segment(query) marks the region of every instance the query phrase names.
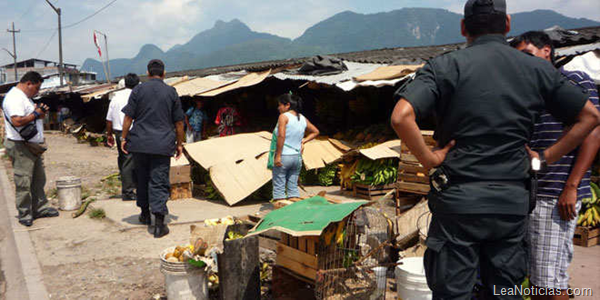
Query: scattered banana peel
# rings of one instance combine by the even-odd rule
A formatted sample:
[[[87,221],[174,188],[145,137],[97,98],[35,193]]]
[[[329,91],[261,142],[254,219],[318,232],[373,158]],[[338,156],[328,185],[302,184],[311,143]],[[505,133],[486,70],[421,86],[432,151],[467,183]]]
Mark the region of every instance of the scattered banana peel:
[[[232,225],[236,223],[236,222],[232,216],[228,216],[223,218],[208,219],[204,221],[205,225],[207,226],[226,225]]]
[[[114,173],[107,176],[101,179],[101,181],[105,181],[110,179],[115,178],[119,176],[119,173],[117,172],[118,173]]]
[[[237,232],[231,231],[230,230],[227,234],[226,242],[227,241],[229,241],[244,238],[244,235],[241,234]]]
[[[76,212],[72,213],[72,218],[76,218],[82,215],[86,210],[90,203],[94,202],[97,199],[93,198],[89,198],[91,199],[86,200]]]

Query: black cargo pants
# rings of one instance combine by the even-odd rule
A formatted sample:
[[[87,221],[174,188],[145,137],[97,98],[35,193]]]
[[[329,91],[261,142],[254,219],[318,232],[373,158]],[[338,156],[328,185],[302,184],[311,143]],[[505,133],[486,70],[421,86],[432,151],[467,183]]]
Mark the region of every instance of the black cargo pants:
[[[135,199],[136,180],[134,163],[133,160],[133,154],[131,153],[126,154],[122,151],[121,144],[121,131],[114,130],[114,133],[117,146],[118,154],[118,164],[120,175],[121,175],[122,191],[121,191],[123,200],[128,200]]]
[[[140,153],[133,153],[133,158],[135,166],[137,181],[137,206],[143,209],[149,208],[152,213],[157,214],[167,215],[168,211],[166,203],[170,195],[170,182],[169,178],[170,166],[170,156]]]
[[[479,267],[487,299],[522,299],[521,295],[508,295],[516,286],[520,286],[526,276],[527,266],[527,257],[525,244],[526,224],[526,216],[485,214],[433,214],[426,243],[427,247],[424,258],[425,269],[428,284],[433,293],[433,299],[471,299],[472,291],[477,279],[477,271]],[[507,292],[502,295],[503,287]]]

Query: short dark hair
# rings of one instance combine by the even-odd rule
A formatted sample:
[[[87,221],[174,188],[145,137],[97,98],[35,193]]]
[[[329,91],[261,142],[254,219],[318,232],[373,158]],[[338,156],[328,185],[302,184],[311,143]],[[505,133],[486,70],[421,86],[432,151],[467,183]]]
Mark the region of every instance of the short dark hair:
[[[20,83],[24,83],[22,84],[29,82],[33,84],[43,83],[44,80],[42,76],[37,72],[33,71],[30,71],[21,77],[20,82]]]
[[[147,70],[150,76],[161,76],[164,74],[165,66],[163,62],[161,60],[157,59],[151,59],[147,66]]]
[[[511,47],[516,47],[522,43],[531,44],[535,46],[536,48],[541,49],[545,47],[545,46],[549,46],[551,50],[551,55],[550,53],[551,60],[554,64],[554,59],[555,51],[554,47],[553,42],[549,35],[544,32],[540,31],[528,31],[514,38],[510,43]]]
[[[138,76],[136,74],[132,73],[127,73],[124,78],[125,86],[127,88],[132,89],[139,84],[140,80]]]
[[[466,30],[471,36],[478,36],[488,34],[505,34],[506,28],[506,22],[507,14],[500,12],[495,12],[487,14],[479,14],[473,15],[464,19],[464,22]]]

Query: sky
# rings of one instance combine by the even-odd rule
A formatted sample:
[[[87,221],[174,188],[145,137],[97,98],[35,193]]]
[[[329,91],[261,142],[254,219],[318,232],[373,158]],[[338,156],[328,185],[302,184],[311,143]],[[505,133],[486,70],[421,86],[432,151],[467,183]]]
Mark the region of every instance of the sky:
[[[429,7],[446,9],[461,14],[465,0],[283,0],[76,0],[49,0],[62,11],[63,62],[81,65],[86,58],[100,59],[92,38],[94,29],[104,33],[108,36],[109,59],[134,57],[144,44],[154,44],[165,51],[177,44],[184,44],[199,32],[212,28],[217,20],[229,21],[236,18],[248,25],[254,31],[265,32],[293,39],[299,37],[309,27],[340,12],[349,10],[358,13],[369,14],[410,7]],[[22,30],[16,35],[18,60],[35,58],[58,61],[57,15],[45,0],[0,0],[0,48],[5,48],[12,52],[12,35],[1,27],[9,28],[14,21],[16,30]],[[539,9],[551,9],[569,17],[584,18],[600,21],[600,0],[506,0],[509,13],[528,11]],[[0,50],[0,65],[11,63],[13,58],[4,50]],[[85,19],[107,5],[107,7],[90,18]],[[103,48],[105,54],[103,37],[98,36]]]

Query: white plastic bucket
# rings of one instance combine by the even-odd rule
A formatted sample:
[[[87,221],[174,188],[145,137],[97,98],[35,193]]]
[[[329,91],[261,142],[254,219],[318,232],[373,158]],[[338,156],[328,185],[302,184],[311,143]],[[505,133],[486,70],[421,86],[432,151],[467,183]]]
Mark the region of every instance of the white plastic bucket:
[[[401,260],[402,264],[397,266],[395,270],[395,274],[397,286],[397,294],[399,300],[428,300],[432,299],[432,294],[427,284],[423,262],[423,257],[412,257],[410,258],[405,258]]]
[[[58,202],[59,204],[59,209],[65,211],[76,210],[80,208],[81,204],[81,179],[77,177],[71,176],[65,177],[60,177],[56,182]]]
[[[191,266],[189,264],[182,262],[170,262],[166,261],[165,256],[174,251],[175,247],[171,247],[164,250],[160,256],[161,261],[160,270],[165,276],[165,287],[167,295],[167,299],[172,300],[200,300],[209,299],[209,295],[207,281],[206,273],[203,269]]]

